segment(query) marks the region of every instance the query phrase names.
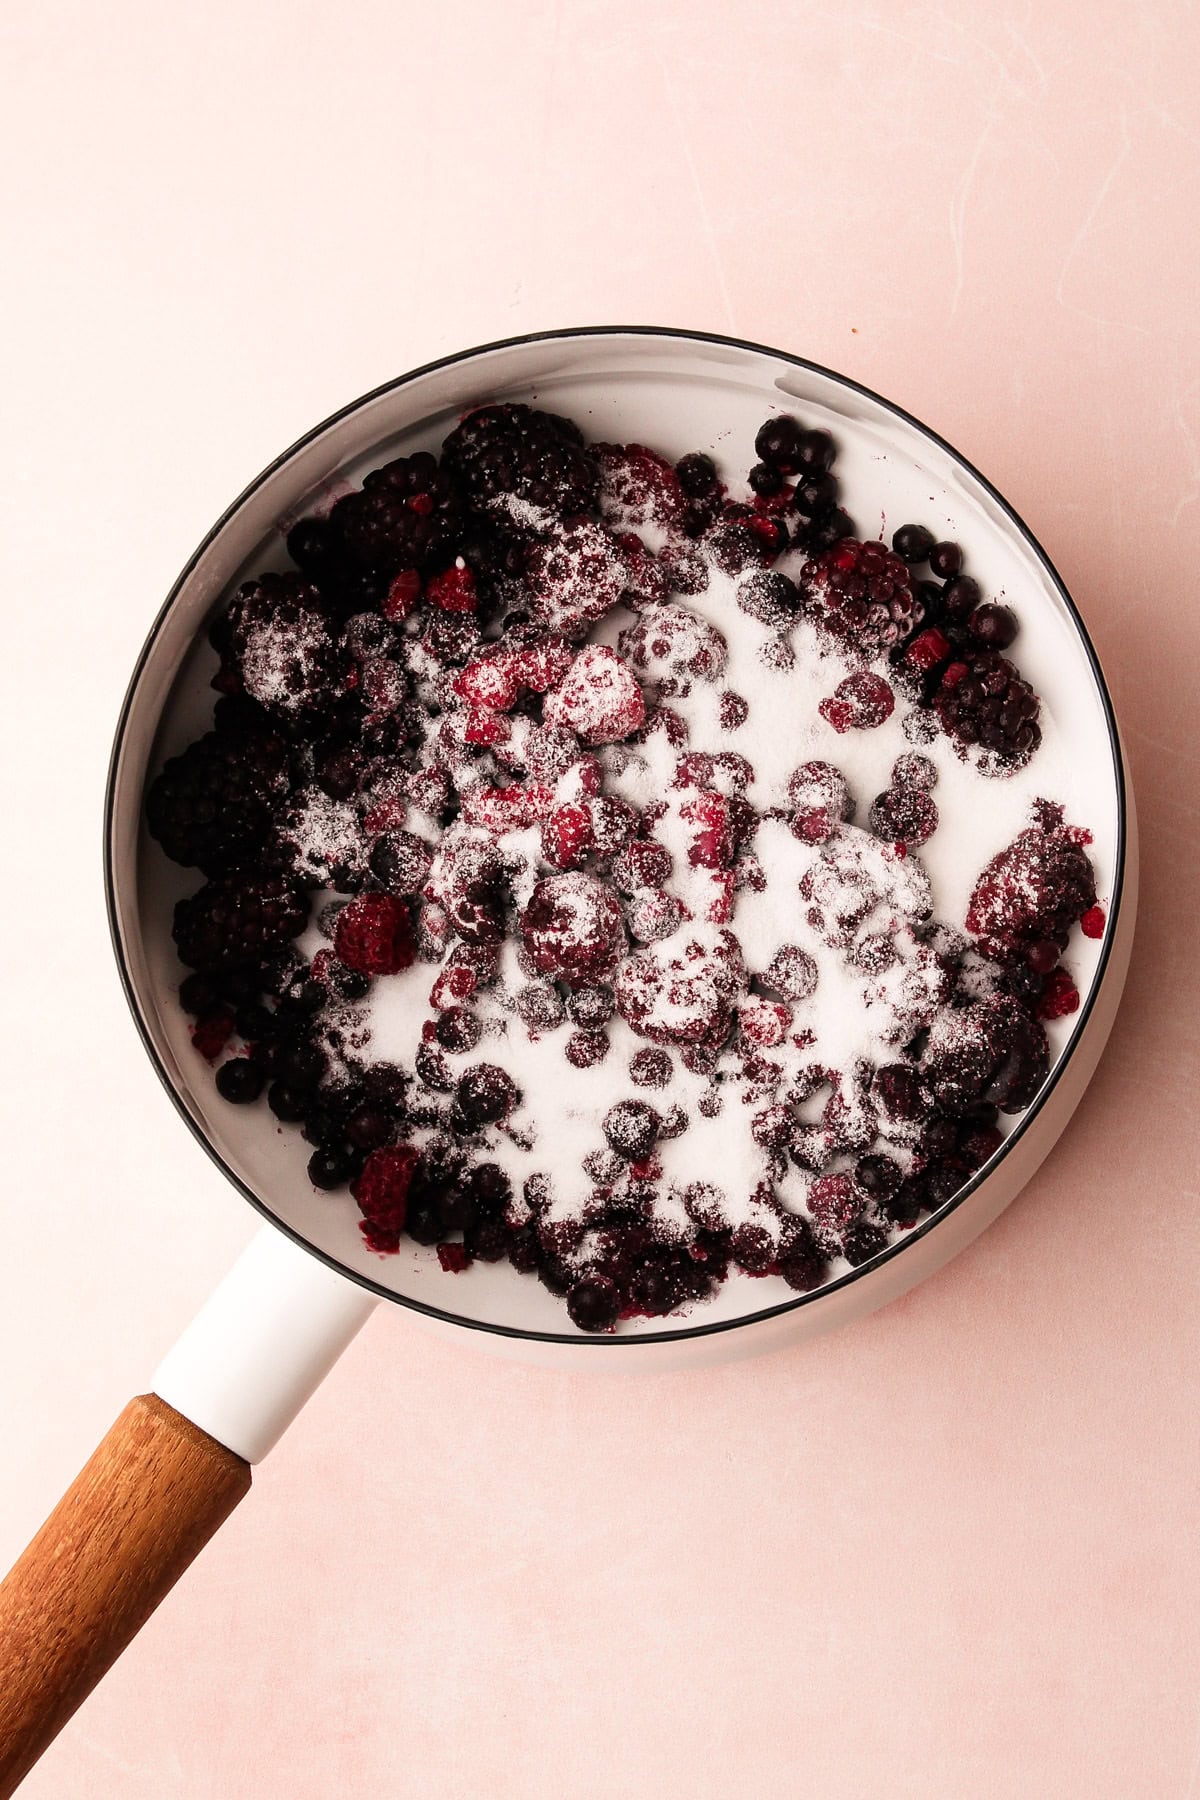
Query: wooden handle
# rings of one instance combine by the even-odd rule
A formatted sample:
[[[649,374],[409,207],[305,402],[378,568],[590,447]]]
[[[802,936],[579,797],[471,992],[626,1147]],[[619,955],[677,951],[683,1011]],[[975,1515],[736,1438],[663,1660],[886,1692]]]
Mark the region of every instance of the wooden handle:
[[[28,1771],[250,1487],[250,1466],[154,1394],[139,1396],[129,1404],[0,1587],[0,1800],[8,1800]]]

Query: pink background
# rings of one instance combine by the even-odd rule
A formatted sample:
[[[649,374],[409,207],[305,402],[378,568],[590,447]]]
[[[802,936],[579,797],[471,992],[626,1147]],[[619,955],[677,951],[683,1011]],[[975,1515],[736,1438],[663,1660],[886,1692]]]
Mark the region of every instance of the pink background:
[[[338,403],[424,359],[509,332],[568,323],[644,321],[724,329],[827,361],[917,411],[987,471],[1036,528],[1077,596],[1107,665],[1138,783],[1144,842],[1142,918],[1127,1001],[1092,1092],[1030,1191],[971,1251],[901,1304],[813,1346],[700,1375],[629,1379],[539,1373],[435,1341],[400,1311],[378,1314],[256,1482],[254,1494],[27,1783],[31,1800],[512,1796],[772,1796],[1172,1800],[1198,1791],[1196,1174],[1197,604],[1200,390],[1195,353],[1198,21],[1188,0],[1130,4],[606,3],[152,5],[59,3],[10,11],[1,168],[17,279],[6,300],[3,741],[6,799],[4,1130],[7,1241],[0,1271],[0,1564],[8,1560],[253,1228],[160,1096],[120,1000],[102,916],[98,835],[104,760],[127,670],[175,570],[224,503],[279,449]]]

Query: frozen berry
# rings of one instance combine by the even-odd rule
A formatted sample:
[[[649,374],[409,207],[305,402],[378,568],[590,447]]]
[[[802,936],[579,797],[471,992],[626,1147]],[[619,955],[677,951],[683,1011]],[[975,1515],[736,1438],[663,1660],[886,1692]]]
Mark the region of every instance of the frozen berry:
[[[617,1290],[612,1281],[604,1276],[586,1276],[572,1284],[567,1293],[566,1300],[568,1313],[573,1323],[582,1331],[590,1333],[607,1333],[615,1327],[619,1315],[620,1305]]]
[[[904,844],[907,849],[916,848],[931,836],[938,824],[938,810],[930,795],[923,788],[911,786],[893,786],[876,797],[869,811],[869,826],[874,835],[888,842]]]
[[[610,1108],[603,1121],[603,1130],[610,1145],[617,1154],[628,1162],[638,1162],[649,1155],[658,1137],[659,1116],[655,1109],[643,1102],[635,1100],[625,1100]]]
[[[775,953],[764,975],[765,984],[795,1003],[808,998],[816,990],[818,975],[817,965],[809,954],[797,946],[787,944]]]
[[[938,774],[935,764],[927,757],[914,752],[903,754],[894,762],[891,773],[891,782],[894,787],[917,789],[927,793],[931,792],[937,784]]]
[[[524,947],[534,967],[541,972],[572,983],[592,983],[607,976],[618,963],[625,946],[624,919],[620,901],[611,888],[595,877],[576,871],[542,879],[535,887],[519,921]]]
[[[251,1103],[260,1097],[266,1080],[261,1069],[245,1057],[234,1057],[223,1063],[216,1071],[215,1084],[222,1097],[235,1104]]]
[[[455,1092],[455,1112],[468,1130],[473,1131],[501,1120],[519,1103],[521,1096],[510,1076],[496,1064],[481,1063],[466,1071],[458,1083]]]
[[[918,565],[927,561],[935,541],[932,534],[920,524],[909,524],[900,526],[892,536],[892,549],[907,565]]]
[[[565,1046],[565,1054],[569,1063],[580,1069],[591,1067],[604,1060],[609,1052],[610,1044],[607,1032],[602,1029],[581,1029],[572,1033]]]
[[[931,545],[926,557],[930,567],[935,575],[944,580],[953,578],[960,573],[963,558],[961,548],[955,543],[948,541],[939,541]]]
[[[880,543],[845,538],[821,555],[805,564],[801,574],[801,585],[826,628],[855,645],[865,655],[875,655],[903,644],[920,624],[924,613],[914,592],[910,573],[903,560]]]
[[[1010,662],[993,650],[979,650],[946,670],[935,696],[936,710],[945,731],[963,747],[977,745],[991,753],[1004,765],[1026,762],[1041,741],[1038,697]]]
[[[895,702],[893,691],[887,682],[870,670],[860,669],[844,679],[835,690],[833,696],[822,700],[818,710],[835,731],[842,733],[852,729],[870,729],[881,725],[891,716]]]
[[[629,1068],[630,1078],[636,1085],[652,1088],[661,1088],[666,1086],[671,1078],[672,1068],[670,1057],[664,1050],[645,1048],[635,1053],[630,1062]]]
[[[984,604],[975,608],[968,619],[968,630],[975,641],[991,650],[1002,651],[1008,648],[1016,637],[1018,628],[1015,616],[1009,608],[995,604]]]
[[[409,1191],[418,1162],[418,1153],[409,1144],[374,1150],[367,1158],[361,1171],[351,1183],[351,1191],[364,1218],[376,1226],[397,1234],[404,1229]]]
[[[352,900],[338,916],[334,942],[336,954],[348,967],[370,975],[389,975],[409,967],[415,959],[416,947],[410,910],[403,900],[391,894],[367,894]]]
[[[480,512],[496,515],[510,496],[565,517],[587,512],[594,506],[599,486],[599,472],[594,456],[583,446],[581,434],[571,421],[514,402],[481,407],[467,416],[446,439],[443,449],[446,469],[461,486],[471,507]]]
[[[259,860],[272,832],[272,803],[285,787],[285,749],[282,740],[267,731],[230,737],[212,731],[166,763],[145,797],[148,831],[175,862],[199,868],[213,876],[242,862]]]
[[[283,875],[232,872],[213,879],[194,894],[176,903],[173,934],[181,962],[203,972],[215,972],[258,961],[282,948],[304,928],[310,909],[307,894]]]

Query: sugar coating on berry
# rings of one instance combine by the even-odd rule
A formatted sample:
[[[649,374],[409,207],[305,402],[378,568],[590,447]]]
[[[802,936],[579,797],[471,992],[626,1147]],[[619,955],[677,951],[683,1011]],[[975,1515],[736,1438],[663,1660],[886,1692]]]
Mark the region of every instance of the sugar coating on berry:
[[[371,975],[391,975],[409,967],[415,958],[416,947],[410,910],[404,900],[389,894],[369,894],[353,899],[339,915],[335,931],[334,946],[337,956],[347,967]]]
[[[715,683],[723,675],[729,654],[725,636],[712,624],[680,605],[664,605],[648,611],[619,635],[619,651],[644,681],[652,685],[661,696],[687,697],[696,681]]]
[[[618,964],[625,946],[624,913],[619,899],[611,888],[596,877],[580,872],[570,872],[546,878],[536,884],[519,920],[524,949],[535,969],[570,983],[604,979]]]
[[[587,745],[615,743],[637,731],[645,721],[646,711],[642,690],[627,663],[607,645],[589,645],[579,652],[559,686],[546,696],[542,717],[547,724],[571,729]]]

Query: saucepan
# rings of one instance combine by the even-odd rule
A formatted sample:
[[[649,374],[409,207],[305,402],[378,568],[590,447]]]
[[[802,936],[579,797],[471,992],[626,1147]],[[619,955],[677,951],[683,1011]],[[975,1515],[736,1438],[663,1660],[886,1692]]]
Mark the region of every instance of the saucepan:
[[[0,1589],[0,1797],[9,1793],[249,1487],[252,1472],[380,1301],[393,1302],[465,1344],[581,1369],[659,1370],[791,1344],[881,1306],[939,1268],[1000,1214],[1048,1153],[1086,1087],[1113,1021],[1130,953],[1136,889],[1136,831],[1128,778],[1109,693],[1084,623],[1040,544],[994,488],[942,439],[901,409],[844,377],[787,353],[714,335],[643,328],[601,328],[536,334],[467,351],[417,369],[343,408],[283,453],[225,512],[190,559],[154,622],[134,671],[116,732],[105,814],[105,881],[115,955],[135,1023],[166,1091],[217,1167],[267,1223],[102,1444]],[[1107,904],[1103,937],[1082,943],[1075,966],[1082,1004],[1052,1028],[1052,1069],[988,1163],[945,1205],[881,1254],[806,1294],[775,1278],[735,1277],[691,1315],[627,1321],[614,1333],[589,1336],[571,1329],[555,1296],[502,1262],[451,1277],[417,1244],[383,1259],[362,1242],[352,1201],[314,1190],[298,1133],[270,1130],[260,1108],[227,1106],[190,1040],[169,923],[189,879],[147,841],[142,808],[148,779],[206,727],[212,700],[206,625],[240,579],[285,562],[282,528],[308,506],[390,457],[436,447],[466,409],[490,399],[524,400],[579,420],[593,438],[651,442],[672,454],[746,441],[771,410],[791,409],[835,432],[846,486],[871,497],[893,523],[914,517],[939,525],[1020,609],[1022,665],[1072,745],[1074,785],[1094,841],[1090,851]]]

